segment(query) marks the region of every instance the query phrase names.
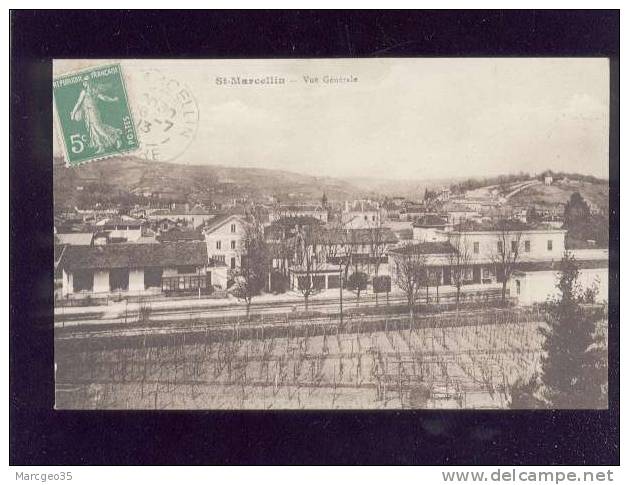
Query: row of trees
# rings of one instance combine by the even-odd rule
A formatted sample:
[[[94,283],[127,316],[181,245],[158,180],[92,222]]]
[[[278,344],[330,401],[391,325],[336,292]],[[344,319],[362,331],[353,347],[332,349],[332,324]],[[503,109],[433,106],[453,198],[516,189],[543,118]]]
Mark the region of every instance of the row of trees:
[[[347,230],[339,223],[335,226],[324,228],[318,223],[303,220],[299,224],[279,226],[279,231],[271,242],[265,238],[264,229],[258,218],[250,215],[242,238],[240,267],[232,271],[231,276],[234,282],[234,294],[246,302],[248,310],[252,301],[266,286],[273,283],[273,264],[275,260],[279,280],[287,283],[290,266],[299,273],[297,290],[302,294],[307,311],[310,298],[325,287],[325,276],[321,274],[326,265],[337,265],[339,296],[342,315],[343,287],[356,292],[358,304],[362,292],[366,290],[371,274],[377,281],[388,246],[385,229],[380,223],[364,231]],[[442,284],[441,268],[435,268],[427,259],[420,244],[408,246],[397,254],[392,276],[396,286],[405,294],[411,316],[421,289]],[[521,231],[508,221],[497,224],[496,244],[490,258],[501,285],[502,301],[506,301],[508,283],[519,262],[521,246]],[[464,235],[449,238],[452,251],[447,254],[445,265],[449,272],[449,284],[456,288],[456,302],[458,307],[463,286],[470,281],[473,259],[472,246]]]

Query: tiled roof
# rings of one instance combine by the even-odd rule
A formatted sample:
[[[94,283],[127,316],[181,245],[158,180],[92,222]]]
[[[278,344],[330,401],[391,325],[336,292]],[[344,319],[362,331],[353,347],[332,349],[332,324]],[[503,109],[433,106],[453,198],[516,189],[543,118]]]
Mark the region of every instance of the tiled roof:
[[[227,214],[222,214],[217,216],[208,222],[208,223],[203,230],[204,233],[212,232],[224,224],[228,220],[232,218],[237,218],[242,220],[243,216],[236,214],[229,213]]]
[[[348,242],[358,244],[370,244],[371,241],[375,240],[373,229],[323,229],[323,236],[328,243],[333,244],[342,244]],[[384,243],[389,244],[394,244],[398,242],[398,239],[395,233],[388,227],[382,227],[379,239]]]
[[[541,223],[524,223],[518,220],[507,220],[489,221],[481,223],[469,220],[453,226],[453,231],[472,232],[503,231],[522,231],[545,230],[553,230],[557,231],[557,229],[553,228],[547,224]]]
[[[455,252],[455,250],[448,242],[423,242],[410,244],[389,250],[391,253],[404,255],[419,254],[450,254]]]
[[[297,213],[302,212],[323,211],[323,208],[321,206],[313,205],[283,205],[279,207],[279,212],[285,211],[290,212],[295,212]]]
[[[522,273],[540,271],[561,271],[561,260],[553,260],[551,261],[542,261],[520,262],[517,263],[517,272]],[[609,263],[608,259],[592,259],[590,260],[575,260],[574,263],[579,270],[590,269],[609,268]]]
[[[413,222],[413,227],[434,227],[436,226],[441,227],[446,225],[446,221],[440,217],[435,215],[426,215],[418,219],[414,224]]]
[[[162,242],[183,241],[203,241],[204,237],[199,231],[193,230],[182,230],[178,228],[173,228],[158,235],[157,239]]]
[[[207,264],[207,247],[205,242],[191,241],[178,241],[165,243],[143,244],[123,243],[98,246],[68,246],[64,254],[62,264],[64,269],[71,271],[79,269],[141,268],[154,266],[168,267],[188,265],[201,266]]]

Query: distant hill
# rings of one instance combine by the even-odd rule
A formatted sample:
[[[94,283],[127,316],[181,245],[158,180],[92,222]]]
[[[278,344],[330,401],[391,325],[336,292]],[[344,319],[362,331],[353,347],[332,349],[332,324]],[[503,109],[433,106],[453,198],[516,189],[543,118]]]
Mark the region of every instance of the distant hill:
[[[426,189],[433,190],[448,187],[460,179],[456,178],[442,179],[414,180],[379,179],[377,178],[359,177],[351,180],[351,183],[356,186],[368,194],[383,196],[400,196],[405,197],[411,200],[421,200]]]
[[[344,179],[323,176],[319,177],[280,170],[255,168],[180,164],[150,161],[130,156],[122,156],[91,163],[75,168],[66,168],[61,158],[55,158],[53,171],[54,197],[56,206],[74,206],[85,200],[118,203],[136,193],[147,192],[169,194],[173,199],[195,201],[222,201],[246,197],[255,200],[268,200],[268,196],[277,196],[282,201],[318,201],[324,192],[329,200],[339,201],[364,197],[402,196],[415,200],[422,199],[425,188],[433,189],[459,182],[464,179],[423,180],[392,180],[363,177]],[[572,193],[578,191],[587,201],[595,203],[603,212],[608,210],[608,190],[606,181],[573,180],[569,183],[557,182],[550,186],[536,185],[520,192],[508,201],[513,205],[526,205],[531,204],[550,205],[566,202]]]
[[[595,204],[602,213],[607,213],[609,205],[609,192],[607,182],[602,180],[594,182],[582,180],[571,180],[567,182],[559,181],[555,181],[550,185],[539,184],[526,188],[509,199],[509,204],[513,206],[528,205],[552,206],[566,203],[574,192],[579,192],[589,205]]]
[[[101,194],[104,199],[110,193],[112,202],[122,195],[145,191],[167,193],[172,194],[173,198],[222,199],[246,197],[260,200],[272,195],[280,196],[280,200],[319,200],[324,192],[330,200],[341,200],[355,198],[364,194],[364,190],[348,181],[326,177],[317,177],[279,170],[201,165],[188,165],[149,161],[134,157],[116,157],[73,168],[66,168],[60,158],[54,159],[54,189],[55,203],[61,205],[73,205],[88,193],[92,195]]]

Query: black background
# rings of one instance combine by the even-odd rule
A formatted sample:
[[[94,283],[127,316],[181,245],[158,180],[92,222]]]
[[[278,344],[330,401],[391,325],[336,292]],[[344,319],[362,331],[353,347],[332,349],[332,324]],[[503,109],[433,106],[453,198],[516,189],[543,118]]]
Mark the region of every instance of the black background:
[[[10,461],[11,465],[136,464],[561,464],[619,464],[619,131],[619,11],[267,11],[249,12],[13,11],[11,15],[10,278]],[[224,412],[54,411],[52,305],[53,301],[52,126],[51,58],[181,58],[408,57],[412,56],[603,56],[611,58],[610,209],[610,313],[609,318],[610,411],[494,411]]]

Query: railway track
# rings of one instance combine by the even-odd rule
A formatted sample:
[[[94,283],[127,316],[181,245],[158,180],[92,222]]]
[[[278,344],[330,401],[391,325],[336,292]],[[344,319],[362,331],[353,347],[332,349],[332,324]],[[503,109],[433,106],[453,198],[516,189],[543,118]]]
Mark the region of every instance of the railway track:
[[[394,315],[369,314],[358,314],[346,315],[342,327],[337,316],[325,316],[296,320],[280,318],[249,322],[209,322],[197,321],[188,323],[136,325],[132,327],[118,326],[94,326],[72,327],[56,330],[55,339],[58,343],[103,338],[152,338],[178,336],[185,338],[204,337],[218,333],[228,335],[232,338],[254,338],[263,339],[267,336],[278,336],[274,330],[313,335],[327,333],[354,333],[378,329],[383,331],[408,329],[409,318],[407,313],[399,313]],[[461,312],[452,311],[435,314],[416,314],[415,327],[441,327],[464,326],[483,324],[502,323],[505,312],[514,312],[513,309],[493,309],[489,311],[485,308],[480,310]]]

